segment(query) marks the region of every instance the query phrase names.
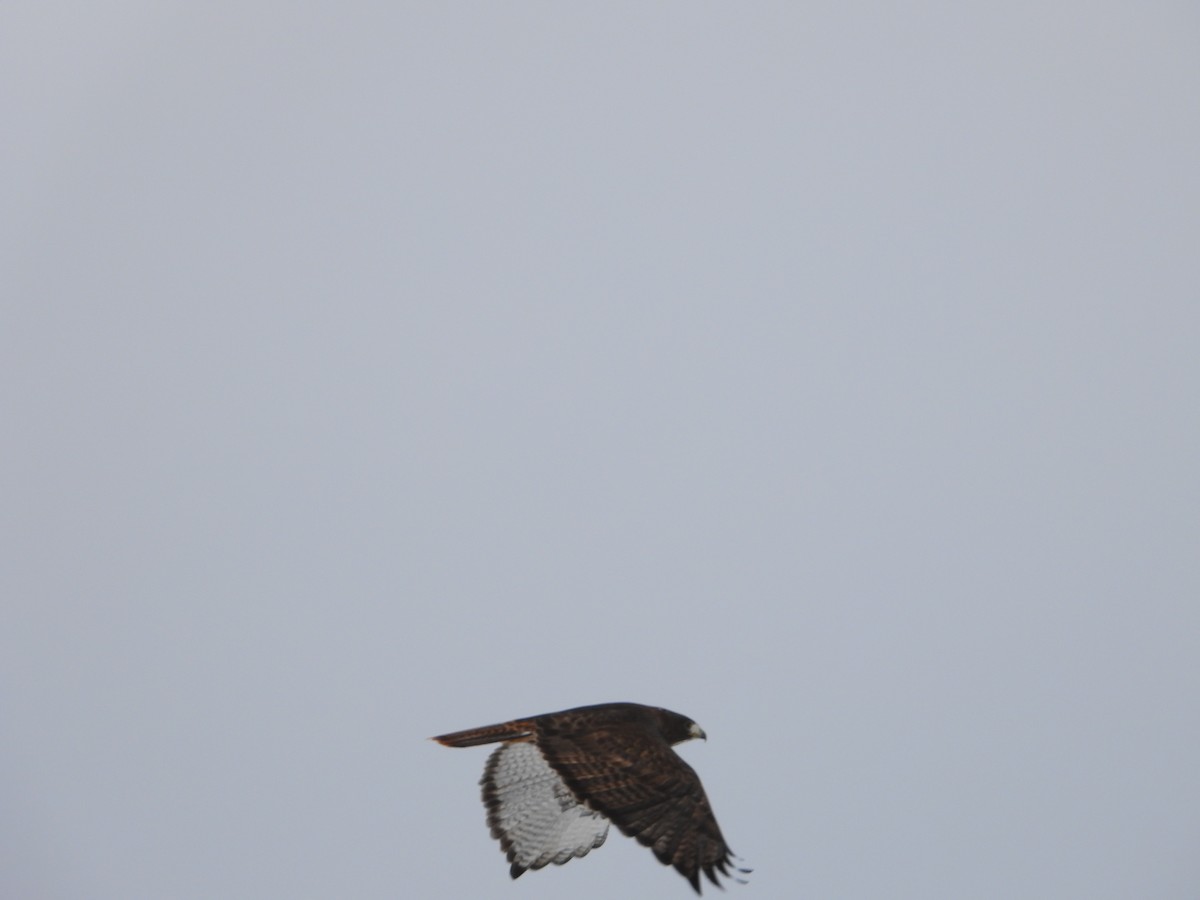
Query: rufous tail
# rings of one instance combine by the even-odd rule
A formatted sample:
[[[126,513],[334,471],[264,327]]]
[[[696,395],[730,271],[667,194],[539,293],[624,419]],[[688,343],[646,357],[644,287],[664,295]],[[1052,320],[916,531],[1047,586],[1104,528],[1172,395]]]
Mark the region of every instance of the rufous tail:
[[[518,720],[504,723],[451,733],[433,737],[432,739],[446,746],[457,747],[468,747],[502,741],[519,740],[530,737],[534,732],[531,722]]]

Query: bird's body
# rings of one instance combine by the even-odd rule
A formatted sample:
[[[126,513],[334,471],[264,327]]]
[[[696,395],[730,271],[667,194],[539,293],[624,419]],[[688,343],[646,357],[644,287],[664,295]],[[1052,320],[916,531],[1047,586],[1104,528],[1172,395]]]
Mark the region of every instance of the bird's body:
[[[551,863],[562,864],[603,844],[610,820],[626,835],[651,848],[660,861],[677,869],[699,894],[701,871],[716,885],[718,873],[731,877],[732,854],[722,836],[698,776],[672,749],[672,745],[705,734],[691,719],[668,710],[631,703],[614,703],[576,708],[438,736],[433,739],[447,746],[464,747],[503,742],[489,757],[481,783],[491,832],[508,856],[512,878]]]

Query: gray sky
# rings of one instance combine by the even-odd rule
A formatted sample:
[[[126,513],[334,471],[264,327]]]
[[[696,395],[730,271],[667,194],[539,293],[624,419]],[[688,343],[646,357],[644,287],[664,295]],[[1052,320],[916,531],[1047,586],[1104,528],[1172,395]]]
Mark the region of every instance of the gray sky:
[[[33,900],[690,896],[686,882],[618,835],[586,859],[510,881],[477,796],[486,750],[444,750],[427,735],[585,703],[630,699],[674,708],[700,721],[711,739],[680,748],[701,774],[730,843],[756,871],[735,898],[1194,898],[1200,888],[1200,408],[1200,52],[1194,3],[1004,3],[204,4],[15,2],[0,27],[3,465],[0,667],[0,895]]]

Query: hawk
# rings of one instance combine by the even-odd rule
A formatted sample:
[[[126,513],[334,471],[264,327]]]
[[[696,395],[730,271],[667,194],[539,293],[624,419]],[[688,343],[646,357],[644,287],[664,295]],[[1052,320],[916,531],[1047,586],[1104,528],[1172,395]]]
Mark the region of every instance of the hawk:
[[[604,844],[610,823],[652,850],[660,862],[673,867],[687,879],[698,895],[701,891],[700,872],[718,887],[717,873],[741,881],[730,869],[734,856],[723,838],[697,773],[671,749],[675,743],[707,736],[693,720],[669,710],[632,703],[614,703],[576,708],[433,737],[444,746],[465,747],[501,742],[489,757],[480,783],[490,830],[508,856],[511,878],[552,863],[561,865]],[[750,871],[733,867],[738,874]]]

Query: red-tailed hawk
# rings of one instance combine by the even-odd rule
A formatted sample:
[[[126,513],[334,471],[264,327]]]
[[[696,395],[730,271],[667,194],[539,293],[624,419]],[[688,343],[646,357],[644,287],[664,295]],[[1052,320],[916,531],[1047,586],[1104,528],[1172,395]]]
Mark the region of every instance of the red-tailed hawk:
[[[691,719],[668,710],[631,703],[615,703],[577,708],[434,737],[445,746],[467,747],[503,741],[488,758],[481,784],[491,835],[499,840],[510,864],[514,880],[527,870],[584,856],[605,841],[610,820],[624,833],[652,849],[659,861],[680,871],[699,895],[701,871],[718,887],[717,873],[739,880],[731,871],[733,856],[720,831],[698,775],[672,749],[672,745],[706,735]]]

